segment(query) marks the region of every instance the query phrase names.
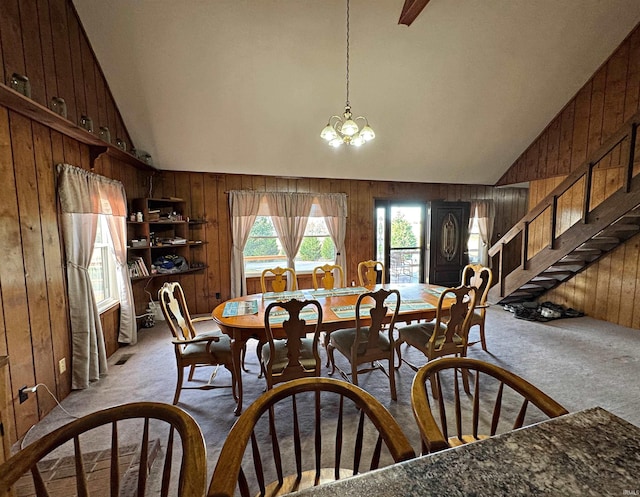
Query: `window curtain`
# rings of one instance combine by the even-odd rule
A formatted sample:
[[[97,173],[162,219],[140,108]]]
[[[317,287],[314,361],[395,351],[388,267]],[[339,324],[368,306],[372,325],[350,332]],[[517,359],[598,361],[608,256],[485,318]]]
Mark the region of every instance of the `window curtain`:
[[[303,239],[313,201],[314,195],[303,193],[265,193],[266,199],[273,224],[287,257],[287,266],[295,269],[295,259]],[[291,288],[291,281],[288,281],[288,287]]]
[[[346,234],[347,206],[347,198],[345,193],[336,193],[334,194],[326,194],[318,195],[317,199],[323,214],[330,235],[336,249],[336,264],[343,268],[345,275],[345,282],[348,281],[346,262],[345,238]]]
[[[247,290],[244,266],[243,251],[259,210],[261,200],[264,194],[250,191],[231,191],[229,194],[232,234],[231,275],[231,297],[233,298],[248,294]]]
[[[72,389],[84,389],[108,370],[103,333],[88,271],[95,242],[99,214],[126,219],[126,197],[121,183],[67,164],[59,164],[58,192],[62,213],[62,228],[66,259],[68,296],[70,310],[72,341]],[[124,298],[124,321],[121,319],[121,332],[123,337],[135,340],[135,322],[132,309],[133,298],[128,276],[125,280],[129,287],[128,291],[120,291]],[[117,252],[124,250],[126,235],[116,233],[117,238],[112,235]]]
[[[484,266],[488,266],[489,262],[488,257],[488,250],[490,246],[493,231],[495,215],[495,209],[493,200],[478,200],[471,203],[471,212],[476,214],[469,219],[471,224],[473,217],[477,218],[479,233],[482,244],[480,252],[480,263]]]

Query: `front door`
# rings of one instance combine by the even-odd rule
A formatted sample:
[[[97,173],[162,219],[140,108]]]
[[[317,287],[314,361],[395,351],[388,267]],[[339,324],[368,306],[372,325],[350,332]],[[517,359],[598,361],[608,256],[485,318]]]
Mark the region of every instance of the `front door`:
[[[429,241],[429,266],[428,271],[429,283],[450,287],[460,285],[462,269],[468,262],[467,244],[468,238],[468,226],[470,211],[470,202],[455,202],[435,201],[430,203],[430,210],[428,235]]]

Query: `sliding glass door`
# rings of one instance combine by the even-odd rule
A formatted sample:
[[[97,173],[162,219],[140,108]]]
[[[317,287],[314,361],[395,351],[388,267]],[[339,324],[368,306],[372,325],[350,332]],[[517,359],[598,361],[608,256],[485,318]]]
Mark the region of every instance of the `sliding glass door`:
[[[425,204],[415,203],[403,203],[395,201],[378,200],[375,205],[376,209],[376,259],[384,262],[386,269],[386,282],[395,283],[424,282],[424,238]]]

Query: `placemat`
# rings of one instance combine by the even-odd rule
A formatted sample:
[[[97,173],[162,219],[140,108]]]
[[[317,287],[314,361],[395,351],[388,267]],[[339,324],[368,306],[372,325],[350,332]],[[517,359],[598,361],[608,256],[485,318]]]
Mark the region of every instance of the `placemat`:
[[[234,317],[244,315],[258,314],[258,300],[249,300],[247,301],[234,301],[226,302],[225,305],[222,316],[225,317]]]
[[[281,323],[290,317],[288,312],[284,310],[272,310],[269,315],[269,320],[270,324],[274,324]],[[313,309],[303,309],[300,313],[300,318],[306,321],[312,321],[318,319],[318,315],[317,310]]]
[[[263,300],[272,300],[285,301],[293,299],[304,300],[306,297],[305,293],[301,291],[286,291],[282,292],[267,292],[263,294]]]
[[[338,296],[359,295],[368,291],[365,287],[343,287],[345,288],[325,289],[309,290],[308,294],[313,298],[329,297]]]

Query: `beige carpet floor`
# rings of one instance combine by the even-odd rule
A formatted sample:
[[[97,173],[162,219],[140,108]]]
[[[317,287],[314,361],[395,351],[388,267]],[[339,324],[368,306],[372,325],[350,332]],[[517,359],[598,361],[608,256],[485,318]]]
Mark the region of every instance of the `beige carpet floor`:
[[[487,319],[487,337],[489,353],[482,351],[479,344],[470,349],[468,356],[498,364],[518,374],[536,385],[571,411],[600,406],[640,427],[640,336],[640,332],[586,317],[556,320],[545,323],[518,320],[513,314],[496,306],[489,309]],[[157,322],[153,328],[140,329],[138,345],[123,347],[109,359],[109,373],[85,390],[75,391],[61,402],[68,413],[80,416],[101,408],[132,401],[150,400],[171,403],[175,386],[175,358],[165,322]],[[183,391],[179,405],[193,416],[201,427],[207,444],[209,477],[216,464],[220,448],[236,418],[233,414],[234,402],[230,389],[204,391],[192,390]],[[410,389],[414,372],[405,365],[397,371],[398,402],[390,401],[388,380],[381,372],[375,372],[361,377],[360,386],[377,397],[397,419],[417,452],[421,446],[410,404]],[[249,342],[247,364],[252,373],[244,373],[245,406],[262,393],[265,385],[264,380],[257,377],[258,367],[254,342]],[[69,421],[69,415],[57,407],[27,434],[21,445],[32,443],[45,433]],[[222,368],[216,381],[229,383],[230,377]],[[420,353],[408,352],[411,362],[421,363]],[[198,374],[198,380],[204,383],[208,378],[208,371],[204,370]],[[39,390],[37,395],[48,395],[45,391]],[[323,376],[329,372],[323,368]]]

